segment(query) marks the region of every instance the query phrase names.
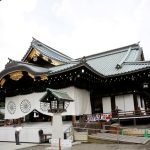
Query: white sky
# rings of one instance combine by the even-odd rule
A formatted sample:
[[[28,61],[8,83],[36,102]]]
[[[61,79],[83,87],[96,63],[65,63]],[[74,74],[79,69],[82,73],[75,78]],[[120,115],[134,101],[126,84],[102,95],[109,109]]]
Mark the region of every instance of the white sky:
[[[143,48],[146,60],[150,59],[150,47],[149,43],[150,39],[150,0],[2,0],[0,3],[0,70],[2,70],[8,61],[8,57],[14,60],[20,60],[24,55],[28,49],[32,40],[32,36],[44,43],[64,53],[73,58],[77,58],[104,51],[120,47],[134,43],[140,41],[140,44]]]

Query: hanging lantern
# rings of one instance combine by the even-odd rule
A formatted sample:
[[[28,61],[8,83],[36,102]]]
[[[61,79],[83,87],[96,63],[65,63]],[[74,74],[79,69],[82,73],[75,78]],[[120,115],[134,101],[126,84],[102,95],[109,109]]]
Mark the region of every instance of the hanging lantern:
[[[83,73],[86,71],[83,69],[80,71]]]
[[[143,83],[143,88],[145,89],[149,88],[149,84],[147,83]]]

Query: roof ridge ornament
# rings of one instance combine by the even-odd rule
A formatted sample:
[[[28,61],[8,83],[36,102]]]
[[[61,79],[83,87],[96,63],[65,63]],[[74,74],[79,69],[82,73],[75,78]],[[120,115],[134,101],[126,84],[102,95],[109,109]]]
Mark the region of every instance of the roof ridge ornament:
[[[124,57],[123,57],[119,63],[117,63],[116,68],[117,69],[121,69],[123,65],[123,64],[126,60],[128,57],[130,53],[132,48],[130,46],[127,52]]]
[[[86,63],[86,61],[87,61],[85,56],[83,56],[80,61],[82,63]]]
[[[13,66],[17,64],[17,61],[13,60],[9,58],[7,59],[9,60],[5,66],[5,68],[8,68]]]

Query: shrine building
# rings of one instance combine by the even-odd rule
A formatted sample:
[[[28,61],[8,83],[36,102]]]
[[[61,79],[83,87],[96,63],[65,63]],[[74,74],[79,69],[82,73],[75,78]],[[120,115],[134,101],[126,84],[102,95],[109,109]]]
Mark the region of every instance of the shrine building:
[[[75,121],[78,116],[85,114],[103,114],[112,113],[112,118],[117,118],[115,113],[116,107],[120,112],[120,117],[131,116],[133,117],[138,115],[139,118],[149,118],[150,100],[150,61],[145,61],[142,47],[137,43],[87,56],[76,59],[74,59],[52,48],[34,38],[33,39],[29,48],[23,57],[21,61],[17,61],[9,59],[9,62],[6,64],[5,69],[0,72],[0,101],[5,103],[5,120],[24,118],[24,121],[47,121],[51,120],[52,113],[48,111],[50,107],[48,103],[39,101],[46,93],[48,89],[52,89],[58,92],[60,97],[62,96],[64,92],[74,101],[68,105],[67,110],[62,114],[65,118],[70,117]],[[139,114],[140,109],[140,116]]]

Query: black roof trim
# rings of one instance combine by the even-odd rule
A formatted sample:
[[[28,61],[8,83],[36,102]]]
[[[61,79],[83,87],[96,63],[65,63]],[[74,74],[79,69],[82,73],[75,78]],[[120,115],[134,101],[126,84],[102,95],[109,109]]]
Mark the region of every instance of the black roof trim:
[[[25,71],[30,73],[36,76],[38,76],[46,73],[47,75],[49,72],[50,71],[46,68],[41,67],[31,64],[30,64],[23,62],[12,61],[12,63],[8,64],[11,66],[7,66],[4,70],[0,72],[0,79],[1,79],[8,74],[16,71]]]
[[[131,62],[125,61],[124,64],[127,65],[150,65],[150,61],[139,61]]]
[[[143,71],[145,71],[150,69],[150,66],[149,66],[142,68],[133,70],[131,71],[121,73],[105,76],[109,78],[110,77],[116,77],[124,75],[127,75],[140,72]]]

